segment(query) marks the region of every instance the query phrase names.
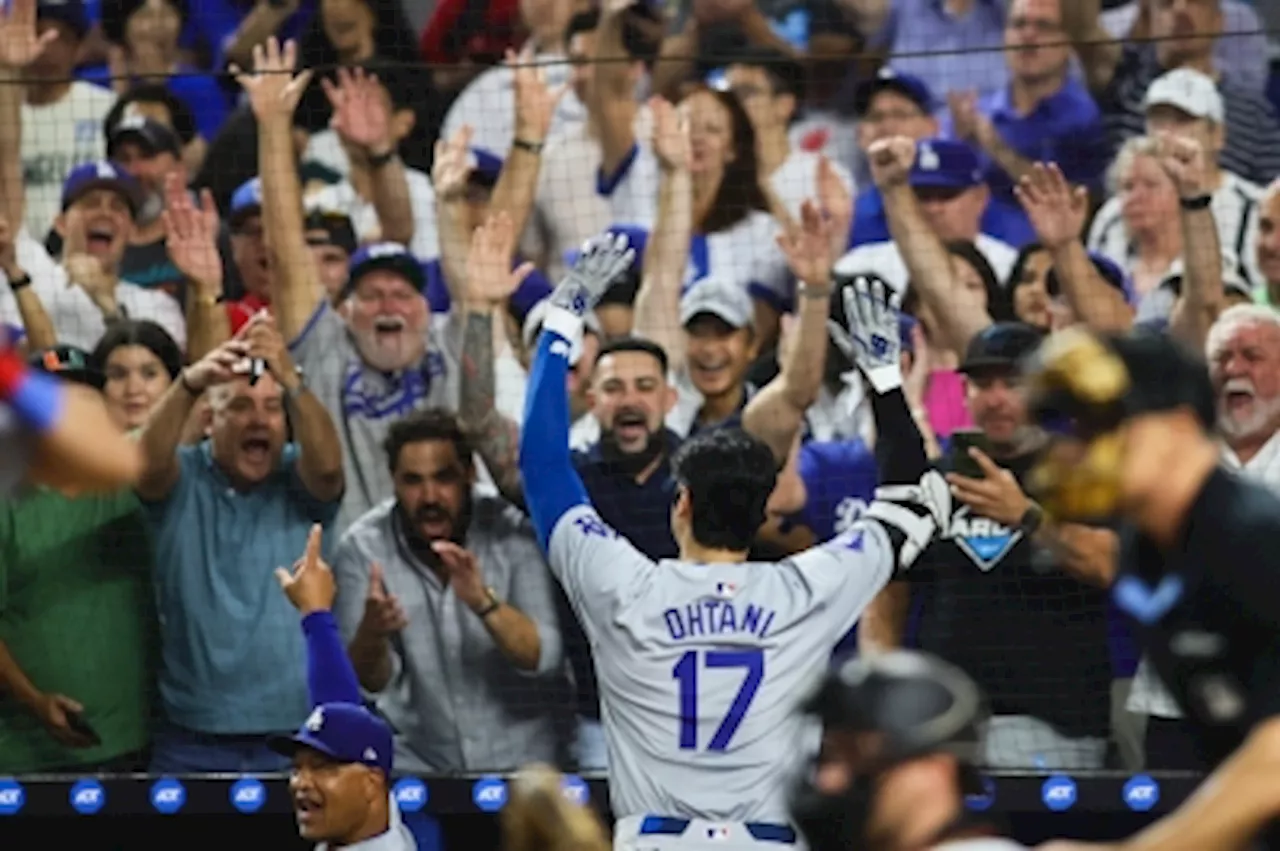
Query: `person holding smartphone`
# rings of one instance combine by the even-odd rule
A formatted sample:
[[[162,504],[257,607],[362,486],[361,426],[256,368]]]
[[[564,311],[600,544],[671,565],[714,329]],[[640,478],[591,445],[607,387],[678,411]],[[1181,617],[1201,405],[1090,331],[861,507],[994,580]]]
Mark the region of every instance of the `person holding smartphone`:
[[[920,612],[916,646],[961,668],[991,697],[992,714],[980,763],[1013,770],[1074,770],[1103,768],[1108,755],[1110,671],[1105,592],[1077,578],[1096,575],[1115,549],[1115,537],[1109,530],[1048,524],[1040,507],[1026,495],[1023,483],[1046,443],[1045,434],[1030,421],[1020,393],[1019,362],[1040,347],[1042,332],[1021,322],[995,322],[968,341],[959,369],[965,379],[965,401],[977,429],[953,433],[936,467],[945,474],[951,495],[950,518],[905,581],[891,583],[864,617],[859,640],[864,649],[886,649],[902,643],[908,608],[914,593]],[[893,439],[893,431],[877,424],[882,441]]]

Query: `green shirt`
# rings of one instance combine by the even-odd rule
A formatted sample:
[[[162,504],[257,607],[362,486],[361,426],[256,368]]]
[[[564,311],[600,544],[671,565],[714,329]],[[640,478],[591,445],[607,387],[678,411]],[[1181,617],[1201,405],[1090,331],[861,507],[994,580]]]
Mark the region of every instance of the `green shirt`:
[[[0,503],[0,639],[38,690],[66,695],[84,706],[84,718],[103,740],[100,746],[74,750],[56,743],[31,712],[0,692],[0,775],[99,763],[146,747],[154,684],[155,628],[150,583],[153,555],[147,524],[139,502],[130,490],[109,496],[71,498],[43,489]]]

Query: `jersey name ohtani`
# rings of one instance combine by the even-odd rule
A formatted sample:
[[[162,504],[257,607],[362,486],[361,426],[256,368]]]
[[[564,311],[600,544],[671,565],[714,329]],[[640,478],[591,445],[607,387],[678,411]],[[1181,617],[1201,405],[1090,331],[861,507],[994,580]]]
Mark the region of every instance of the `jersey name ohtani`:
[[[739,609],[732,602],[718,599],[705,599],[692,602],[681,608],[669,608],[663,614],[670,637],[674,640],[692,639],[729,634],[750,634],[762,639],[766,636],[775,615],[774,610],[751,604]]]

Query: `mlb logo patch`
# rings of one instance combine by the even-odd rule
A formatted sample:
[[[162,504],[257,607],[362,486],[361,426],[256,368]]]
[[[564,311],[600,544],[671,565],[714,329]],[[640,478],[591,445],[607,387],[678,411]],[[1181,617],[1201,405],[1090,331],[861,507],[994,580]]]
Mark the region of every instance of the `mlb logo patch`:
[[[737,594],[738,587],[735,583],[727,582],[716,582],[715,591],[716,596],[724,599],[731,598]]]
[[[719,841],[729,839],[729,828],[724,826],[713,826],[706,829],[706,839],[713,840]]]

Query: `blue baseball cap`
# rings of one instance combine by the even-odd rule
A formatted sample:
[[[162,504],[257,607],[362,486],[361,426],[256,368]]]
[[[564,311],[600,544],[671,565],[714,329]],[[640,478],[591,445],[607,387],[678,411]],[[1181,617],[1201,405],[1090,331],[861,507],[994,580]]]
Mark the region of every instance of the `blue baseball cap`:
[[[317,706],[293,737],[277,736],[268,739],[268,746],[277,753],[291,757],[304,747],[316,751],[338,762],[359,764],[378,769],[389,777],[392,769],[394,749],[392,732],[384,721],[362,706],[350,703],[332,702]]]
[[[61,201],[61,209],[65,211],[80,198],[89,192],[98,189],[106,189],[117,192],[126,200],[135,215],[142,202],[142,190],[138,182],[119,165],[107,160],[101,160],[80,165],[71,171],[64,182]]]
[[[890,67],[886,66],[881,68],[875,77],[859,84],[854,93],[854,110],[856,116],[861,117],[868,111],[876,95],[887,90],[899,93],[913,102],[927,115],[931,115],[937,110],[937,103],[931,90],[921,78],[912,75],[901,73]]]
[[[917,153],[909,177],[909,183],[914,188],[965,190],[984,183],[980,162],[974,149],[966,143],[953,140],[934,138],[920,141],[917,145]]]
[[[86,7],[83,0],[40,0],[37,5],[37,20],[46,20],[59,21],[69,26],[79,38],[84,38],[90,28],[90,22]]]
[[[262,184],[260,178],[254,177],[239,186],[233,194],[230,203],[228,218],[228,227],[235,228],[241,225],[250,217],[261,213],[262,205]]]
[[[426,293],[427,276],[422,263],[403,245],[393,242],[380,242],[363,246],[352,255],[349,265],[349,278],[341,293],[344,297],[354,290],[361,277],[371,271],[383,269],[401,274],[417,291]]]
[[[503,158],[485,148],[471,147],[469,154],[468,161],[471,167],[470,182],[489,188],[495,185],[503,168],[504,162]]]

